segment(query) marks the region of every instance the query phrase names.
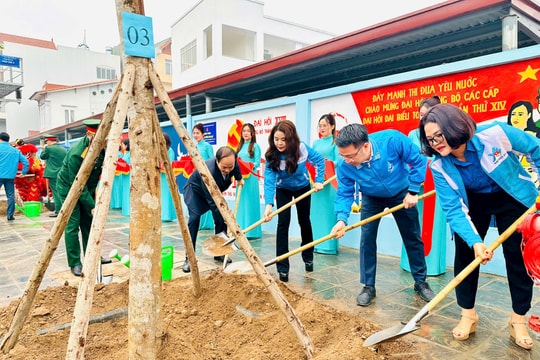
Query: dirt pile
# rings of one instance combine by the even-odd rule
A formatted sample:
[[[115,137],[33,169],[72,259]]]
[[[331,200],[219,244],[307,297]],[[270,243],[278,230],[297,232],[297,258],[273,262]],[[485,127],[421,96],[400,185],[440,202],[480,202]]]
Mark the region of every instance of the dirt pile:
[[[163,283],[162,301],[163,331],[163,342],[158,359],[266,359],[295,360],[304,358],[304,353],[295,334],[261,282],[253,275],[242,276],[225,274],[220,271],[214,271],[200,280],[204,292],[200,298],[194,298],[190,277],[182,277]],[[401,339],[380,344],[372,348],[362,347],[363,339],[380,329],[353,313],[344,312],[295,293],[281,283],[281,289],[306,328],[315,346],[314,359],[419,359],[413,344]],[[77,293],[76,286],[50,287],[39,292],[28,320],[14,349],[8,355],[1,354],[0,359],[60,359],[65,358],[70,329],[52,330],[40,335],[36,332],[71,322]],[[90,324],[85,351],[85,359],[128,359],[127,317],[118,316],[115,320]],[[92,311],[92,316],[128,308],[128,282],[96,286]],[[16,306],[14,302],[0,310],[0,338],[6,334]]]

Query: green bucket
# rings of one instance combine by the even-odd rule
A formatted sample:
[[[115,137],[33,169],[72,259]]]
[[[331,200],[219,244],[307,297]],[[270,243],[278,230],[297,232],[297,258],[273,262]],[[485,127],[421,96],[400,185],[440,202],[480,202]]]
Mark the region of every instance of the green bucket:
[[[174,247],[172,246],[164,246],[166,247],[162,247],[161,255],[162,263],[162,281],[168,281],[172,279],[173,258],[174,256]]]
[[[24,202],[24,206],[20,207],[21,206],[16,206],[18,210],[22,212],[25,216],[30,217],[39,217],[41,213],[42,207],[43,206],[41,202],[35,201],[26,201],[28,202]]]

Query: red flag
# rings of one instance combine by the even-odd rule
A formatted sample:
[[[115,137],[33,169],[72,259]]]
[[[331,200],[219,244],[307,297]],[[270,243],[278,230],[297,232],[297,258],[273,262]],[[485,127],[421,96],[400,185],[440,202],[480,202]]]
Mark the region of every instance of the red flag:
[[[182,156],[180,160],[176,160],[172,161],[171,165],[175,176],[179,176],[181,173],[185,178],[189,178],[195,169],[195,166],[190,156],[186,155],[187,156]]]
[[[117,162],[116,168],[115,175],[125,175],[129,174],[130,170],[130,166],[124,159],[120,158],[119,158]]]
[[[421,234],[424,245],[424,255],[428,256],[431,250],[432,246],[432,240],[434,221],[435,204],[436,198],[435,196],[431,196],[424,199],[423,207],[422,222],[422,234]],[[434,182],[431,170],[428,163],[424,185],[424,194],[434,189]]]
[[[333,162],[327,159],[325,159],[325,167],[324,180],[326,180],[330,178],[335,175],[335,167]],[[310,179],[313,183],[316,175],[316,168],[310,162],[306,162],[306,166],[310,175]],[[337,191],[337,181],[335,178],[331,183]]]
[[[254,165],[253,163],[244,161],[239,157],[237,160],[238,160],[239,165],[242,175],[243,178],[249,178],[250,175],[255,175],[253,176],[261,177],[259,174],[253,171]]]
[[[227,145],[229,147],[236,150],[238,147],[242,134],[242,128],[244,124],[243,124],[242,120],[238,119],[236,119],[235,123],[232,125],[228,132]]]

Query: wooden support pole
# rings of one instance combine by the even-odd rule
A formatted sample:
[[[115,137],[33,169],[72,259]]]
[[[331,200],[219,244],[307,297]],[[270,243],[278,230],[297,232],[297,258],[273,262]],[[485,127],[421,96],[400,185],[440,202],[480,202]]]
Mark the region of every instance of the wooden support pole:
[[[84,359],[84,351],[94,291],[97,275],[97,268],[100,264],[101,258],[101,248],[107,217],[109,210],[112,188],[112,183],[114,179],[118,157],[118,144],[126,118],[128,103],[132,92],[135,75],[135,66],[127,62],[122,81],[119,86],[121,86],[120,94],[115,112],[112,126],[108,135],[108,145],[106,149],[104,162],[96,202],[95,210],[84,260],[83,270],[78,290],[69,340],[65,359]]]
[[[195,145],[191,139],[170,99],[151,63],[149,63],[149,72],[150,78],[163,107],[194,162],[215,203],[227,224],[231,229],[247,259],[253,267],[258,277],[269,291],[271,295],[295,333],[304,351],[306,358],[310,359],[313,357],[314,347],[313,343],[301,321],[273,278],[268,272],[247,239],[244,233],[238,224],[209,171],[205,163],[200,156]]]
[[[162,135],[159,143],[160,155],[162,160],[169,188],[171,192],[175,208],[183,239],[186,252],[190,258],[195,259],[196,257],[186,219],[185,219],[182,207],[180,195],[176,181],[169,158],[168,157],[166,145]],[[202,293],[200,283],[200,278],[197,263],[195,260],[191,269],[191,275],[194,286],[194,295],[197,299]],[[162,132],[156,112],[153,117],[154,121],[153,124],[156,132],[162,134]]]
[[[27,283],[25,289],[17,307],[9,329],[0,346],[0,349],[5,353],[9,352],[15,345],[18,339],[22,327],[25,322],[45,273],[49,265],[51,258],[58,246],[59,239],[60,239],[71,214],[82,192],[94,164],[100,152],[104,146],[107,133],[108,134],[113,118],[112,113],[116,106],[119,95],[119,87],[117,87],[113,95],[104,112],[102,121],[94,139],[85,158],[60,210],[51,230],[49,238],[45,242],[41,254]]]

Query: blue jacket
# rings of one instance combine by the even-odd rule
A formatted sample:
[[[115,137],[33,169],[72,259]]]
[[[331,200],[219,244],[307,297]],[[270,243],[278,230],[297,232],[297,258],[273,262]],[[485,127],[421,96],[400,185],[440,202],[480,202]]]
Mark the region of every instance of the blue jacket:
[[[355,193],[355,184],[357,184],[359,192],[366,195],[385,198],[395,196],[405,189],[415,192],[419,192],[421,184],[424,182],[427,168],[427,160],[418,147],[407,136],[396,130],[383,130],[369,135],[369,140],[372,150],[372,157],[368,162],[355,166],[342,161],[338,163],[336,172],[338,181],[338,188],[334,205],[337,219],[347,223]]]
[[[488,125],[479,125],[470,143],[476,151],[483,171],[506,192],[528,208],[535,203],[538,192],[533,180],[519,161],[518,155],[525,155],[536,173],[540,164],[540,140],[519,129],[500,122],[495,122]],[[443,157],[437,155],[429,167],[432,169],[438,200],[445,213],[451,229],[467,242],[470,247],[482,240],[469,216],[468,201],[465,187],[459,172],[449,157]]]
[[[5,179],[15,179],[18,169],[18,164],[23,163],[22,174],[26,174],[28,170],[29,166],[29,162],[27,158],[17,149],[13,147],[7,142],[0,142],[0,178]]]
[[[324,157],[303,142],[300,142],[300,156],[298,160],[298,166],[296,171],[292,174],[287,173],[285,169],[285,155],[281,154],[281,159],[280,168],[277,172],[267,167],[265,168],[264,177],[264,189],[265,205],[274,205],[275,188],[282,188],[294,191],[302,188],[310,184],[310,176],[306,165],[308,161],[316,168],[315,182],[324,183],[325,161]]]

